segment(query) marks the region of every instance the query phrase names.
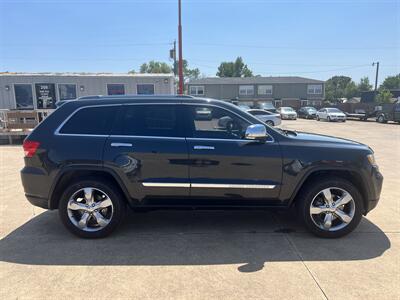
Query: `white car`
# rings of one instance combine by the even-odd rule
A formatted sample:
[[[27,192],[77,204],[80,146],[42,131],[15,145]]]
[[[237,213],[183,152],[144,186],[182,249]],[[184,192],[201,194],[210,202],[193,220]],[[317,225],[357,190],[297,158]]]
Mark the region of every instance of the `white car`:
[[[281,117],[281,119],[290,120],[296,120],[297,118],[297,114],[295,110],[293,108],[289,107],[281,107],[277,109],[277,112],[280,113]]]
[[[262,109],[250,109],[246,111],[258,119],[267,124],[271,126],[276,126],[281,124],[281,118],[280,114],[276,113],[269,112]]]
[[[345,122],[346,120],[346,115],[340,110],[336,108],[322,108],[317,112],[316,117],[317,121],[323,120],[332,121],[338,121]]]

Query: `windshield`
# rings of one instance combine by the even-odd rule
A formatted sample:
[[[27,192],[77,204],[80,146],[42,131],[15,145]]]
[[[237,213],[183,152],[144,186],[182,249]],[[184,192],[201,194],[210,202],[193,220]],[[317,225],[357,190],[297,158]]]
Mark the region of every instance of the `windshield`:
[[[283,107],[281,110],[285,112],[293,112],[294,111],[293,108],[289,107]]]
[[[327,112],[331,112],[332,114],[332,112],[337,113],[341,113],[343,112],[336,108],[327,108]]]
[[[248,109],[252,109],[247,105],[244,105],[242,104],[237,106],[239,107],[239,108],[245,111],[250,110]]]
[[[308,108],[304,108],[309,112],[314,112],[317,110],[315,108],[310,107]]]

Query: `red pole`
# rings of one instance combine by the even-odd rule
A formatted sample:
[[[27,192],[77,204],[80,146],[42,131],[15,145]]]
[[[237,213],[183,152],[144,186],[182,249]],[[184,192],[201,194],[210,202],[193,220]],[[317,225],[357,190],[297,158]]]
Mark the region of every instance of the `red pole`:
[[[182,95],[184,91],[184,86],[183,69],[183,65],[182,42],[182,34],[181,15],[181,0],[178,0],[179,14],[178,34],[179,60],[178,67],[179,81],[179,85],[178,94]]]

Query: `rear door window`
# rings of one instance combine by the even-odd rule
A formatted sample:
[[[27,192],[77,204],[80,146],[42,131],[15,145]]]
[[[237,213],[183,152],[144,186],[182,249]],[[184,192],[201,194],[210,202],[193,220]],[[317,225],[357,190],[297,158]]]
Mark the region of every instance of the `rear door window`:
[[[109,135],[119,106],[101,106],[97,107],[89,107],[83,108],[74,113],[71,117],[60,130],[59,133],[64,134],[75,134],[98,135]]]
[[[120,113],[117,124],[113,130],[113,135],[136,136],[169,137],[183,137],[183,126],[181,126],[181,118],[178,117],[179,109],[178,105],[170,104],[172,105],[128,105],[123,108]]]

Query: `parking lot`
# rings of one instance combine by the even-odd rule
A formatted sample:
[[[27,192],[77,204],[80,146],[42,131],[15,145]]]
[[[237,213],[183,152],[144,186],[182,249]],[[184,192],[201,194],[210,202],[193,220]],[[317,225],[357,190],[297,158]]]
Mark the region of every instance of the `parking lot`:
[[[370,122],[350,121],[343,123],[318,122],[313,120],[292,121],[283,121],[282,128],[326,134],[356,140],[369,145],[374,149],[377,161],[385,178],[380,204],[362,222],[355,232],[341,239],[329,240],[314,237],[298,224],[290,213],[263,211],[162,211],[147,213],[131,213],[121,228],[109,238],[100,240],[85,240],[74,237],[65,230],[58,218],[57,211],[46,211],[32,206],[25,200],[18,172],[23,166],[23,152],[21,146],[0,146],[0,295],[1,299],[20,298],[82,298],[97,299],[116,298],[163,299],[254,299],[280,298],[325,299],[400,299],[400,198],[400,125]]]

